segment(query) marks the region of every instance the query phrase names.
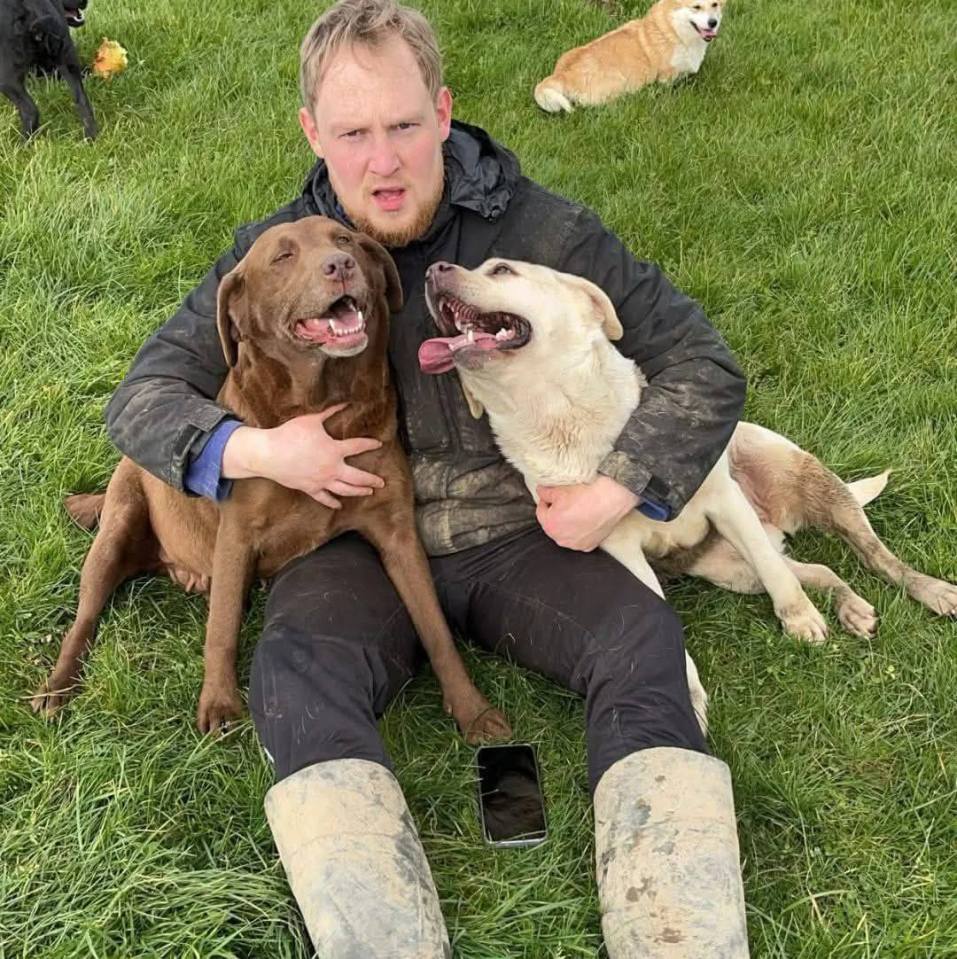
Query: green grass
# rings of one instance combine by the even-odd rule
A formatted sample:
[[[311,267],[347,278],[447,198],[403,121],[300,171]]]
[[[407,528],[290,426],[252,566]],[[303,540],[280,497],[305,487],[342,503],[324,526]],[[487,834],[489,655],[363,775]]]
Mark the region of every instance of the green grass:
[[[0,100],[0,957],[303,957],[308,950],[261,812],[271,775],[248,722],[222,742],[203,741],[191,724],[200,683],[204,604],[159,580],[128,585],[106,612],[83,692],[52,726],[32,716],[24,700],[48,671],[75,602],[78,571],[90,538],[69,524],[59,503],[66,492],[103,486],[117,458],[102,429],[102,408],[136,351],[228,243],[233,225],[263,216],[296,194],[311,158],[295,120],[297,44],[316,11],[289,0],[222,2],[95,0],[78,44],[87,61],[104,34],[128,47],[130,69],[112,82],[86,81],[103,135],[85,145],[65,87],[33,83],[46,129],[30,148],[19,145],[15,111]],[[885,0],[800,5],[734,0],[699,76],[669,89],[649,89],[609,107],[558,119],[538,112],[529,93],[560,52],[641,11],[636,1],[602,5],[581,0],[432,0],[459,117],[483,125],[517,152],[531,177],[594,206],[641,256],[657,260],[701,303],[737,352],[751,380],[748,416],[785,433],[850,478],[894,467],[889,488],[869,510],[876,528],[905,559],[951,581],[957,577],[957,293],[953,11],[943,0],[908,6]],[[843,546],[809,533],[794,544],[797,556],[830,563],[878,607],[883,623],[872,642],[833,633],[824,648],[804,648],[782,635],[766,597],[737,597],[689,580],[670,591],[713,703],[713,748],[733,769],[754,957],[957,957],[956,629],[863,572]],[[491,699],[505,703],[521,737],[539,743],[551,825],[551,840],[538,850],[492,852],[481,843],[473,803],[471,754],[444,719],[432,676],[423,674],[388,713],[382,725],[435,872],[457,957],[590,957],[600,953],[580,701],[544,681],[472,652],[468,661]],[[243,680],[261,619],[261,594],[244,628]]]

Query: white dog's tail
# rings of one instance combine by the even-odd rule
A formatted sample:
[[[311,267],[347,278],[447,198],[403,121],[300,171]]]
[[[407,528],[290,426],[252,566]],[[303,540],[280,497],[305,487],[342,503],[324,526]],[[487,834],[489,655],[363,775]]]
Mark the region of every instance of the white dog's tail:
[[[553,76],[547,77],[536,86],[534,92],[534,98],[539,107],[550,114],[561,111],[571,112],[573,108],[572,104],[564,93],[560,81]]]
[[[876,498],[886,487],[891,470],[887,469],[881,474],[846,484],[856,501],[863,507]]]

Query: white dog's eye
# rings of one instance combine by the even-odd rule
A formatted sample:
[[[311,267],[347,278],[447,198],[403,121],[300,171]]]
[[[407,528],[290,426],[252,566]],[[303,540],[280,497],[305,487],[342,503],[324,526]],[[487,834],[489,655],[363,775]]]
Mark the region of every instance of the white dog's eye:
[[[508,265],[501,263],[493,268],[490,272],[490,275],[514,274],[515,271],[511,269]]]

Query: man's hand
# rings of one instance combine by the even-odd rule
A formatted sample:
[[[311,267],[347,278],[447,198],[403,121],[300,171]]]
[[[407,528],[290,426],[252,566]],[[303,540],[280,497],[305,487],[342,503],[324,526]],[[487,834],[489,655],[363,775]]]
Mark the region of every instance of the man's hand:
[[[309,414],[294,418],[272,429],[238,428],[230,437],[224,449],[222,474],[224,478],[266,477],[288,488],[302,491],[329,508],[340,509],[342,504],[335,496],[364,496],[385,485],[380,477],[349,465],[345,461],[349,457],[380,448],[381,441],[370,438],[333,439],[325,430],[324,422],[347,404],[338,404],[316,414]]]
[[[640,499],[628,489],[607,476],[600,475],[590,483],[556,487],[538,486],[535,491],[539,499],[537,509],[537,519],[545,533],[561,547],[582,551],[592,551],[605,539],[620,520],[638,505]]]

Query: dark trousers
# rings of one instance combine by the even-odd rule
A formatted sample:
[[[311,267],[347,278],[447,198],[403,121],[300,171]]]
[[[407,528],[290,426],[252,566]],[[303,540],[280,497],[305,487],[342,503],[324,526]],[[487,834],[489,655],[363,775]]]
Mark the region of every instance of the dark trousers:
[[[661,745],[707,751],[691,705],[687,684],[682,626],[670,607],[601,550],[585,554],[558,547],[537,527],[476,548],[430,560],[438,595],[453,632],[585,696],[589,778],[592,791],[611,764],[637,750]],[[273,581],[266,609],[264,630],[254,656],[248,701],[257,731],[281,779],[308,765],[331,759],[360,758],[390,765],[375,722],[424,659],[416,633],[374,550],[357,535],[345,535],[287,566]]]

